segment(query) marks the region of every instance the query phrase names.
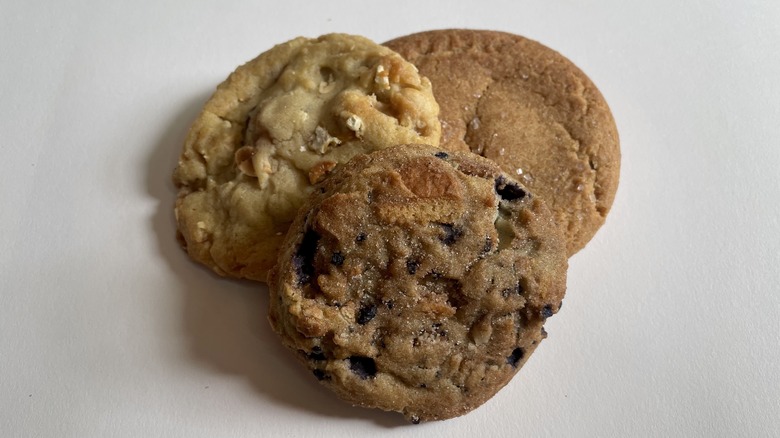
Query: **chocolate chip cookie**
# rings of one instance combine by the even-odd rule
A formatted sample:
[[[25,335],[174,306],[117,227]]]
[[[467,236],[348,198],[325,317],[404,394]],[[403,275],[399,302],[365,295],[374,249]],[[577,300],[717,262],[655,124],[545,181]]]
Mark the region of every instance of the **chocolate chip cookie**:
[[[441,108],[442,147],[452,150],[470,150],[493,160],[545,201],[564,230],[570,255],[582,249],[604,222],[612,204],[619,181],[620,151],[617,130],[608,106],[598,89],[584,73],[565,57],[535,41],[503,32],[453,29],[424,32],[395,39],[385,44],[418,67],[432,82],[435,96]]]
[[[559,310],[565,290],[567,261],[564,238],[545,204],[491,161],[469,152],[456,152],[421,145],[393,147],[369,154],[357,156],[318,185],[295,219],[282,246],[279,262],[269,276],[270,302],[269,319],[274,329],[320,382],[354,405],[401,412],[413,422],[444,419],[463,415],[484,403],[509,381],[545,337],[544,321]]]
[[[428,80],[420,76],[414,66],[389,49],[357,36],[333,34],[314,39],[298,38],[275,47],[237,69],[218,87],[189,131],[174,179],[179,191],[175,209],[180,241],[193,259],[210,267],[218,274],[264,281],[268,270],[276,261],[278,247],[290,223],[314,184],[340,164],[359,154],[402,143],[438,144],[440,136],[439,111]]]

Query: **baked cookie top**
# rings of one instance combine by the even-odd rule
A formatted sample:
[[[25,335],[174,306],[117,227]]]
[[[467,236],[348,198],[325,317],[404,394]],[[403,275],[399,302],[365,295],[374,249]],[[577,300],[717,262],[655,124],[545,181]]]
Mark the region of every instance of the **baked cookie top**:
[[[442,131],[442,147],[452,150],[470,150],[493,160],[545,201],[564,230],[569,256],[582,249],[604,222],[612,204],[619,181],[620,151],[617,130],[611,113],[601,93],[586,75],[565,57],[535,41],[503,32],[453,29],[424,32],[398,38],[385,44],[418,67],[432,82],[435,97],[441,108]]]
[[[558,311],[565,291],[567,261],[564,240],[546,205],[489,160],[467,152],[450,152],[423,145],[394,147],[354,158],[319,185],[298,214],[282,246],[279,261],[269,276],[270,301],[269,320],[284,342],[324,385],[352,404],[401,412],[413,422],[444,419],[462,415],[484,403],[510,380],[544,337],[544,320]]]
[[[297,210],[311,190],[311,185],[323,178],[335,167],[356,155],[401,143],[421,143],[437,145],[440,137],[439,108],[433,97],[429,81],[419,75],[415,67],[389,49],[357,36],[331,34],[315,39],[298,38],[275,47],[237,69],[217,88],[190,129],[174,177],[179,193],[175,208],[180,240],[192,258],[210,267],[219,274],[264,281],[268,270],[275,263],[278,246]]]

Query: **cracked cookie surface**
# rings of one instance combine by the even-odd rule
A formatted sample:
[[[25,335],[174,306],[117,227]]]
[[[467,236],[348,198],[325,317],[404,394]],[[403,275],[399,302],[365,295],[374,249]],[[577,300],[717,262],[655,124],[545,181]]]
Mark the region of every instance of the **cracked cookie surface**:
[[[179,191],[175,209],[180,241],[193,259],[210,267],[218,274],[265,281],[267,272],[275,264],[278,247],[297,210],[311,190],[312,185],[355,155],[402,143],[438,144],[440,136],[439,109],[432,95],[430,82],[418,74],[416,68],[389,49],[357,36],[331,34],[315,39],[298,38],[275,47],[235,70],[210,98],[189,131],[174,177]]]
[[[442,147],[453,150],[470,150],[493,160],[545,201],[564,230],[569,256],[582,249],[603,224],[613,202],[619,181],[620,151],[617,130],[611,113],[601,93],[583,72],[562,55],[532,40],[503,32],[453,29],[424,32],[395,39],[385,44],[414,64],[431,80],[437,101],[441,107]]]
[[[545,336],[544,320],[559,310],[565,291],[567,260],[564,239],[545,204],[489,160],[468,152],[452,152],[428,146],[397,146],[355,158],[318,185],[290,228],[277,263],[269,277],[269,320],[284,342],[323,384],[354,405],[401,412],[412,422],[445,419],[465,414],[484,403],[511,379]]]

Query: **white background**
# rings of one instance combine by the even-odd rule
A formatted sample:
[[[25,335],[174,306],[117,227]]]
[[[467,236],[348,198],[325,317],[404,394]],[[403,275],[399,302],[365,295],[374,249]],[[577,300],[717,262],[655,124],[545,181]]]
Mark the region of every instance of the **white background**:
[[[453,436],[702,436],[780,436],[780,1],[480,1],[305,2],[19,1],[0,1],[0,436],[62,437]],[[170,178],[185,132],[214,87],[238,65],[292,37],[338,31],[365,35],[379,42],[411,32],[450,27],[498,29],[525,35],[556,49],[580,66],[602,90],[618,122],[623,156],[620,187],[608,221],[588,247],[571,259],[565,307],[547,326],[550,336],[514,380],[487,404],[463,418],[411,427],[399,415],[349,407],[321,388],[278,342],[266,322],[266,289],[255,284],[224,280],[191,263],[175,242],[172,209],[175,193]]]

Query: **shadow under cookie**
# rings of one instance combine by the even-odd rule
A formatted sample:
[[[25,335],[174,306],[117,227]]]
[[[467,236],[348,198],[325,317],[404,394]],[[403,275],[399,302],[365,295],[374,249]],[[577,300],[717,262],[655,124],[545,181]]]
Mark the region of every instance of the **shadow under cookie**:
[[[159,201],[156,212],[150,219],[150,225],[157,237],[159,252],[177,280],[175,288],[159,293],[174,293],[181,297],[181,313],[170,317],[181,319],[181,328],[189,343],[188,352],[194,363],[224,374],[244,377],[258,394],[295,409],[326,417],[362,419],[388,428],[408,424],[394,414],[357,409],[337,401],[308,374],[302,371],[280,343],[268,324],[266,315],[268,304],[266,286],[256,282],[226,279],[218,276],[206,268],[191,261],[176,239],[176,227],[173,215],[173,206],[176,194],[170,175],[178,160],[184,136],[208,96],[205,92],[185,101],[178,113],[172,115],[170,121],[156,143],[151,145],[148,157],[146,185],[148,194]]]

